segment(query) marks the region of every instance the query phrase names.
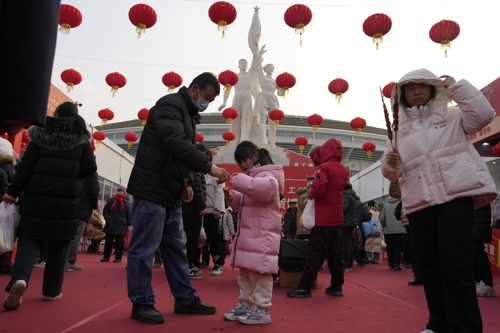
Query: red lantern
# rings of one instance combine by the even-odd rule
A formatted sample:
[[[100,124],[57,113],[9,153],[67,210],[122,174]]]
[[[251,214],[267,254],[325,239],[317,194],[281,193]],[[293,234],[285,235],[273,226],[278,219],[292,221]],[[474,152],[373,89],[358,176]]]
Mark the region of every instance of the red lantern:
[[[106,134],[102,132],[98,131],[97,131],[93,133],[92,137],[95,141],[96,139],[96,145],[98,148],[98,146],[102,140],[106,139]]]
[[[274,128],[276,128],[279,124],[280,121],[283,120],[284,116],[285,116],[284,112],[278,109],[274,109],[269,112],[268,116],[274,123]]]
[[[349,89],[349,85],[347,81],[340,78],[336,78],[335,80],[331,81],[328,87],[329,91],[333,94],[335,94],[339,104],[343,94]]]
[[[235,109],[231,107],[230,107],[223,110],[222,115],[226,120],[227,125],[228,124],[231,124],[233,119],[236,119],[238,116],[238,111]]]
[[[383,42],[383,36],[387,34],[390,30],[392,26],[392,22],[389,16],[381,13],[377,13],[370,16],[364,21],[363,26],[363,30],[366,35],[373,38],[373,42],[376,44],[376,48],[378,51],[379,44]]]
[[[129,15],[129,19],[134,26],[136,26],[136,32],[138,33],[137,38],[140,38],[142,33],[145,33],[147,28],[154,26],[157,21],[157,15],[153,8],[148,5],[144,4],[137,4],[130,8],[128,15]]]
[[[363,118],[357,117],[350,122],[351,129],[352,128],[355,130],[356,134],[359,134],[364,127],[366,126],[366,122]]]
[[[385,97],[390,99],[391,97],[392,92],[393,88],[396,84],[396,82],[391,82],[385,86],[384,87],[382,91],[382,92]]]
[[[376,149],[376,145],[372,142],[368,141],[362,145],[362,149],[367,152],[368,158],[371,158],[372,152]]]
[[[74,89],[74,86],[79,84],[82,80],[82,78],[81,74],[77,71],[73,69],[66,69],[68,70],[64,70],[61,74],[61,80],[65,83],[66,83],[67,92],[70,93],[70,91]]]
[[[286,94],[289,90],[291,88],[295,85],[296,81],[295,77],[291,74],[285,72],[277,76],[276,80],[276,84],[280,89],[281,87],[281,93],[284,98]]]
[[[196,134],[197,136],[196,143],[200,143],[204,141],[204,135],[202,133],[198,132]]]
[[[308,143],[308,139],[304,136],[300,136],[295,139],[295,144],[299,146],[300,153],[302,154],[304,148]]]
[[[121,88],[126,85],[126,78],[121,74],[117,72],[113,72],[115,73],[111,73],[106,76],[106,83],[111,87],[112,97],[117,93],[119,88]]]
[[[285,23],[290,27],[295,29],[295,33],[301,36],[304,32],[306,27],[310,22],[312,18],[312,13],[309,7],[305,5],[301,4],[295,4],[288,8],[285,13],[284,16]],[[302,47],[302,36],[300,39],[300,44]]]
[[[168,93],[172,93],[175,88],[179,87],[182,83],[182,77],[178,74],[172,71],[167,73],[162,77],[162,81],[164,85],[168,87]]]
[[[212,22],[218,25],[218,30],[222,32],[222,37],[225,38],[225,31],[227,30],[227,26],[234,22],[237,16],[237,12],[235,7],[231,4],[223,1],[219,1],[211,5],[208,12],[210,18]]]
[[[226,71],[221,72],[218,77],[220,84],[224,86],[224,94],[227,95],[231,89],[231,87],[237,84],[239,79],[237,74],[230,70],[226,70]]]
[[[90,143],[92,151],[95,151],[96,149],[96,147],[95,140],[92,138]]]
[[[9,135],[8,134],[6,131],[5,133],[3,133],[1,137],[4,139],[8,140]]]
[[[128,143],[128,148],[130,148],[133,143],[138,140],[138,136],[133,132],[129,132],[125,134],[124,138]]]
[[[226,147],[229,146],[230,142],[234,140],[236,137],[236,136],[233,132],[229,130],[229,131],[224,132],[222,136],[223,138],[226,142]]]
[[[107,123],[107,121],[112,120],[114,117],[114,112],[111,110],[107,108],[103,109],[98,112],[98,117],[102,119],[101,126],[101,127]]]
[[[146,108],[144,108],[140,110],[137,115],[139,119],[139,121],[140,119],[143,127],[144,127],[147,121],[148,116],[149,114],[149,110]]]
[[[496,145],[492,148],[492,151],[493,155],[494,155],[498,157],[500,157],[500,143]]]
[[[449,20],[443,20],[433,25],[429,32],[430,39],[436,43],[441,44],[441,49],[445,49],[445,57],[447,57],[447,50],[451,48],[450,42],[457,38],[460,32],[460,26],[456,22]]]
[[[60,25],[59,31],[64,34],[69,34],[71,28],[75,28],[79,26],[82,22],[82,15],[80,11],[76,7],[66,4],[62,4],[60,7],[59,25]]]
[[[312,114],[314,115],[309,116],[307,120],[308,124],[312,126],[313,134],[314,135],[315,135],[318,128],[322,123],[323,121],[323,117],[317,114]]]

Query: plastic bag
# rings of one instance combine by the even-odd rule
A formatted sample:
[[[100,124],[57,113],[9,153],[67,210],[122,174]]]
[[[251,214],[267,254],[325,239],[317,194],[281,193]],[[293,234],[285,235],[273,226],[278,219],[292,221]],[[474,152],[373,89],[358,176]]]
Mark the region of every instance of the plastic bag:
[[[200,232],[197,248],[202,248],[206,245],[207,241],[207,238],[204,227],[202,225]]]
[[[0,254],[6,252],[12,251],[14,246],[14,241],[15,207],[14,205],[9,205],[3,202],[0,205]]]
[[[302,221],[302,226],[307,229],[312,229],[315,225],[315,200],[313,199],[309,199],[303,212],[301,217]]]

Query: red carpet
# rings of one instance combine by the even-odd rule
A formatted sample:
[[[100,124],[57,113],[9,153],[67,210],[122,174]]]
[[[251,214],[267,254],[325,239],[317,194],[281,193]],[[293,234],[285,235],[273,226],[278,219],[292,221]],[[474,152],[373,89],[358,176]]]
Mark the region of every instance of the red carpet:
[[[66,273],[62,299],[52,302],[42,302],[41,287],[43,268],[34,268],[30,287],[25,294],[20,309],[13,311],[0,310],[0,332],[70,332],[75,333],[104,332],[108,333],[139,332],[254,332],[262,330],[269,332],[372,332],[376,333],[397,332],[417,333],[424,329],[428,315],[422,286],[412,287],[406,285],[413,275],[410,268],[398,273],[388,269],[386,262],[356,269],[345,275],[344,297],[335,297],[324,294],[325,288],[329,286],[329,272],[323,269],[318,276],[318,289],[313,290],[313,297],[308,299],[291,299],[286,296],[287,289],[279,287],[279,281],[275,283],[271,313],[272,323],[268,325],[248,325],[223,320],[222,314],[235,306],[239,292],[237,284],[238,271],[227,267],[223,276],[215,277],[210,275],[211,269],[203,269],[204,279],[192,281],[203,302],[216,305],[218,312],[214,315],[179,315],[173,313],[173,301],[163,269],[154,269],[153,284],[156,296],[156,308],[165,315],[165,324],[154,325],[146,324],[130,319],[131,305],[126,294],[126,260],[121,263],[100,263],[101,255],[79,254],[78,263],[85,267],[84,271]],[[500,297],[490,298],[480,298],[479,302],[482,313],[485,333],[500,333]],[[496,292],[500,294],[500,276],[494,276]],[[10,277],[0,275],[0,285],[3,289]],[[7,294],[3,292],[2,301]]]

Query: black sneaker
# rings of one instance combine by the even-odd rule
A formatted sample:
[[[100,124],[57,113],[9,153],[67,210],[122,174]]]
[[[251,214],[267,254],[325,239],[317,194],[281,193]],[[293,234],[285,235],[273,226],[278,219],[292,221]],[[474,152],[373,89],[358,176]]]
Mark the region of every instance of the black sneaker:
[[[202,303],[199,297],[195,295],[195,297],[191,303],[187,306],[181,307],[176,307],[174,308],[174,312],[180,314],[215,314],[216,310],[215,306],[207,304]]]
[[[294,298],[308,298],[312,297],[312,295],[310,289],[302,289],[296,288],[298,289],[294,289],[287,292],[287,296]]]
[[[154,324],[159,324],[164,322],[164,317],[153,305],[137,304],[133,304],[133,306],[131,314],[131,318],[138,320],[145,323]]]
[[[337,287],[330,286],[325,290],[325,294],[336,296],[343,296],[342,288],[341,286]]]

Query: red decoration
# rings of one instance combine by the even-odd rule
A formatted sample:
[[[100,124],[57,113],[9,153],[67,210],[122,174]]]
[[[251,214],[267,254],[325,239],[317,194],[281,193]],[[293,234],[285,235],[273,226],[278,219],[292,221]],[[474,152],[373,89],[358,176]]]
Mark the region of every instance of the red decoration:
[[[441,49],[445,49],[445,57],[447,57],[447,50],[451,48],[450,42],[457,38],[460,32],[460,26],[456,22],[449,20],[442,20],[431,27],[429,34],[430,39],[436,43],[441,44]]]
[[[101,126],[101,127],[107,123],[107,121],[112,120],[114,117],[114,112],[111,110],[107,108],[103,109],[98,112],[98,117],[102,119]]]
[[[396,82],[391,82],[385,86],[384,87],[382,91],[382,92],[385,97],[390,99],[391,97],[392,92],[393,88],[396,84]]]
[[[498,157],[500,157],[500,143],[496,145],[492,148],[492,151],[493,155],[494,155]]]
[[[1,137],[4,139],[8,140],[9,135],[8,134],[6,131],[5,133],[3,133]]]
[[[299,146],[300,153],[302,154],[304,148],[308,143],[308,139],[304,136],[300,136],[295,139],[295,144]]]
[[[133,143],[138,140],[138,136],[133,132],[129,132],[125,134],[124,138],[128,143],[128,148],[130,148]]]
[[[106,76],[106,83],[111,87],[112,97],[117,93],[119,88],[121,88],[126,85],[126,78],[121,74],[117,72],[113,72],[115,73],[111,73]]]
[[[197,131],[196,136],[197,134],[196,143],[200,143],[204,141],[204,135],[202,133],[198,132]]]
[[[322,123],[323,121],[323,117],[317,114],[312,114],[314,115],[309,116],[307,120],[307,121],[312,127],[313,132],[313,136],[315,135],[318,128]]]
[[[286,94],[289,90],[291,88],[296,84],[296,79],[293,75],[286,72],[284,72],[276,77],[276,84],[280,89],[281,87],[281,93],[284,98]]]
[[[230,142],[233,141],[236,137],[236,136],[233,132],[229,130],[229,131],[224,132],[222,136],[225,141],[226,141],[226,146],[229,146]]]
[[[162,80],[163,84],[168,87],[168,92],[172,94],[173,90],[181,85],[183,81],[181,76],[175,72],[171,71],[163,75]]]
[[[95,140],[92,138],[90,143],[92,151],[95,151],[96,149],[96,147]]]
[[[306,27],[310,22],[312,18],[312,13],[309,7],[305,5],[301,4],[295,4],[288,8],[285,13],[284,16],[285,23],[290,27],[295,29],[295,33],[301,36],[304,32]],[[300,44],[302,47],[302,36],[300,39]]]
[[[234,22],[237,16],[237,12],[235,7],[231,4],[223,1],[219,1],[211,5],[208,12],[210,18],[212,22],[218,25],[218,30],[222,32],[222,37],[225,38],[225,31],[227,30],[227,26]]]
[[[364,21],[363,26],[363,30],[366,35],[373,38],[373,42],[376,44],[376,48],[378,51],[379,44],[383,42],[383,36],[387,34],[391,30],[392,24],[391,18],[386,15],[381,13],[377,13],[370,16]]]
[[[365,119],[359,117],[355,117],[350,123],[351,128],[352,128],[355,130],[356,134],[359,134],[364,127],[366,126],[366,122]]]
[[[376,149],[376,145],[372,142],[368,141],[362,145],[362,149],[367,152],[368,158],[371,158],[372,152]]]
[[[270,119],[274,121],[274,128],[276,128],[279,124],[279,122],[283,119],[285,115],[284,112],[278,109],[274,109],[270,111],[268,115],[269,119]]]
[[[27,146],[31,141],[31,140],[28,134],[28,130],[27,129],[23,129],[22,133],[21,146],[21,151],[24,152],[26,151]]]
[[[157,15],[154,9],[148,5],[144,4],[137,4],[130,8],[128,15],[131,22],[136,28],[136,32],[138,33],[137,38],[141,38],[141,34],[145,33],[147,28],[154,26],[157,21]]]
[[[79,26],[82,22],[82,15],[80,11],[76,7],[66,4],[62,4],[60,7],[59,25],[60,25],[59,31],[64,34],[69,34],[71,28],[75,28]]]
[[[98,131],[97,131],[93,133],[92,137],[95,141],[96,139],[96,146],[97,148],[101,141],[103,141],[105,138],[106,140],[106,134],[102,132]]]
[[[81,74],[77,71],[73,69],[66,69],[68,70],[64,70],[61,74],[61,80],[65,83],[66,83],[67,92],[70,93],[70,91],[74,89],[74,86],[79,84],[82,80],[82,78]]]
[[[238,111],[235,109],[231,107],[227,107],[229,108],[224,109],[222,113],[222,116],[226,119],[226,123],[229,124],[231,124],[233,119],[236,119],[238,116]]]
[[[328,87],[329,91],[333,94],[335,94],[339,104],[343,94],[349,89],[349,85],[347,81],[340,78],[336,78],[335,80],[331,81]]]
[[[239,79],[237,74],[230,70],[226,70],[226,71],[221,72],[218,77],[220,84],[224,86],[224,94],[227,95],[231,89],[231,87],[237,84]]]
[[[144,108],[140,110],[137,115],[139,119],[142,123],[143,128],[144,127],[147,121],[149,113],[149,110],[146,108]]]

